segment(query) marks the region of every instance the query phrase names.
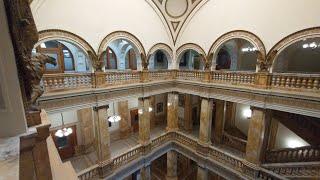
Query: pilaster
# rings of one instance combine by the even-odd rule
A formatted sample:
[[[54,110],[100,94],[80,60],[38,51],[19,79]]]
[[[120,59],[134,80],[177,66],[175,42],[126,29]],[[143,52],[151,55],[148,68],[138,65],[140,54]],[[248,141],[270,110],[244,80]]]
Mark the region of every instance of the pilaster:
[[[202,98],[201,101],[200,121],[199,140],[199,142],[202,144],[210,144],[211,142],[210,138],[211,134],[212,118],[212,100],[211,100],[207,98]]]
[[[215,126],[214,139],[215,143],[220,143],[222,142],[222,138],[224,129],[224,124],[225,106],[225,101],[221,100],[215,100],[216,109],[215,118]]]
[[[139,104],[138,115],[139,113],[139,140],[140,144],[145,145],[149,143],[150,141],[150,113],[152,110],[152,108],[150,106],[150,97],[147,97],[143,98],[139,98],[138,102]]]
[[[198,166],[197,173],[197,180],[208,180],[208,170],[205,168]]]
[[[168,93],[167,110],[167,131],[173,131],[178,130],[178,93],[174,92],[170,93]]]
[[[185,95],[184,113],[184,128],[186,131],[191,132],[193,128],[192,111],[192,95],[188,94]]]
[[[169,180],[176,180],[178,179],[177,174],[177,152],[176,152],[172,150],[167,152],[167,175],[166,179]]]

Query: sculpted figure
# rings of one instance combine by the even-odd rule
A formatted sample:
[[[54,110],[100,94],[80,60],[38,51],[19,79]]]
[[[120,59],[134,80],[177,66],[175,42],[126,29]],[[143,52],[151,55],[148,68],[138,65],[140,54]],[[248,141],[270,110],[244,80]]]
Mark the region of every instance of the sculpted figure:
[[[147,58],[145,54],[141,53],[140,55],[142,64],[143,70],[147,70],[148,69],[149,61],[149,55]]]
[[[88,54],[90,59],[91,59],[92,63],[93,68],[94,66],[95,71],[101,72],[103,67],[103,63],[104,65],[103,61],[100,60],[96,54],[91,51],[87,51]]]
[[[257,55],[257,63],[259,67],[259,71],[262,72],[268,72],[270,67],[271,67],[272,64],[274,59],[277,54],[277,50],[273,50],[270,54],[269,53],[266,59],[262,54],[261,51],[255,51]]]
[[[43,93],[44,92],[43,87],[40,83],[43,75],[45,71],[45,67],[46,63],[53,64],[51,65],[56,65],[56,63],[55,59],[49,56],[39,53],[38,52],[35,56],[31,57],[30,63],[29,64],[26,68],[29,70],[30,74],[29,74],[31,86],[31,96],[29,102],[30,107],[29,105],[30,110],[39,110],[36,104],[36,101]]]
[[[206,57],[203,55],[201,55],[203,59],[205,62],[205,70],[210,70],[210,69],[212,65],[212,63],[213,53],[208,54]]]

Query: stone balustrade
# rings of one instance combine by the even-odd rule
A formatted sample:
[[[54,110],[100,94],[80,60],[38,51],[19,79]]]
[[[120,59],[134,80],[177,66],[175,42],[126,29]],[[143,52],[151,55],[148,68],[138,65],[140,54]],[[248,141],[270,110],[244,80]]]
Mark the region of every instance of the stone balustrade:
[[[68,90],[91,88],[93,83],[92,76],[92,74],[88,73],[59,73],[57,74],[45,74],[43,77],[43,83],[45,92]]]
[[[268,163],[276,163],[295,162],[305,162],[316,161],[320,161],[320,147],[304,146],[305,147],[292,148],[288,148],[271,150],[267,151],[265,158],[265,162]]]
[[[152,140],[151,140],[150,144],[142,146],[143,145],[139,145],[133,149],[114,158],[105,162],[99,164],[85,170],[78,174],[79,179],[83,180],[92,179],[97,176],[98,169],[109,172],[101,172],[101,174],[108,175],[112,174],[112,172],[122,168],[127,165],[131,162],[160,148],[164,145],[168,143],[172,143],[176,144],[180,147],[184,147],[190,149],[194,154],[198,155],[198,150],[200,146],[206,150],[207,154],[204,155],[214,162],[223,163],[227,168],[231,169],[244,177],[248,179],[256,179],[259,177],[265,179],[287,179],[276,174],[271,171],[255,165],[248,162],[246,160],[228,153],[223,150],[213,146],[202,147],[197,141],[197,140],[184,134],[181,132],[171,131],[173,132],[168,132]],[[203,157],[204,153],[200,155]]]
[[[320,75],[318,74],[301,74],[277,73],[273,73],[272,75],[271,88],[277,89],[281,89],[300,90],[311,90],[318,91],[320,88],[320,82],[319,84],[320,79]]]
[[[242,152],[245,152],[246,150],[247,141],[245,140],[231,135],[226,132],[224,132],[222,138],[222,143],[234,148]]]
[[[266,80],[261,83],[259,73],[251,72],[214,71],[184,70],[156,70],[152,71],[113,71],[90,73],[69,73],[47,74],[43,75],[43,81],[45,92],[60,91],[66,91],[70,90],[103,87],[110,87],[120,85],[126,85],[138,83],[143,83],[152,81],[175,80],[189,81],[197,83],[201,82],[206,83],[215,83],[223,85],[230,85],[246,87],[253,87],[258,88],[262,87],[268,89],[275,89],[293,91],[298,91],[305,90],[315,92],[319,92],[320,88],[320,75],[298,74],[278,73],[266,74]]]
[[[269,164],[263,165],[264,168],[269,170],[284,177],[291,179],[318,179],[320,176],[320,163],[318,162],[304,162],[300,163],[279,163]]]

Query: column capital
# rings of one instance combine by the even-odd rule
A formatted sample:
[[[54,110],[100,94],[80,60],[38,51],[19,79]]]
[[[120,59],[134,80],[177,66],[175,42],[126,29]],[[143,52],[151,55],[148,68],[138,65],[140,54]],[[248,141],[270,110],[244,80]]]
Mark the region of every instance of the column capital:
[[[94,106],[93,109],[94,111],[98,111],[98,110],[102,109],[106,108],[104,109],[109,109],[109,105],[103,105],[101,106]]]

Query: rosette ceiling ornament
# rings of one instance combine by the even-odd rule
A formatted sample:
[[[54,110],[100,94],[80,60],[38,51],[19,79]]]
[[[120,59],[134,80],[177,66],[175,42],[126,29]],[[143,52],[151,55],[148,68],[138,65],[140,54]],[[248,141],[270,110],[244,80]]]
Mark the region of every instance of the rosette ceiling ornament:
[[[176,44],[176,41],[182,29],[186,23],[202,5],[208,1],[209,0],[147,0],[145,1],[149,1],[150,5],[153,7],[164,22],[168,28],[174,44]]]

